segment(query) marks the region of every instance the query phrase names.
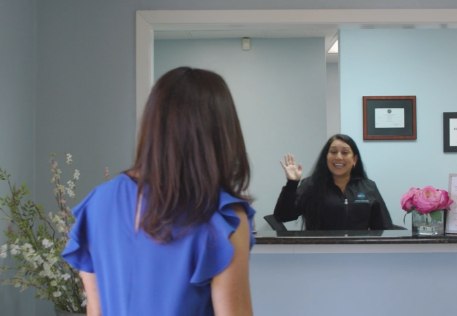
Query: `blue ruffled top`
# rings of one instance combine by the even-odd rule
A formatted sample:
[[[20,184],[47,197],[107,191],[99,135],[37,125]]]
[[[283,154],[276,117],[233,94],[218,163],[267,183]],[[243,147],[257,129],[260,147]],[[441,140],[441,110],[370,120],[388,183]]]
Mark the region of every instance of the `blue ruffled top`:
[[[192,228],[188,233],[168,244],[158,243],[141,230],[135,231],[134,222],[136,208],[137,184],[124,173],[95,188],[73,211],[75,222],[69,234],[69,240],[62,254],[63,258],[78,271],[95,272],[102,306],[102,314],[106,316],[177,315],[214,315],[211,300],[210,280],[221,272],[230,264],[234,250],[228,238],[239,226],[239,220],[232,208],[233,204],[242,204],[246,210],[251,229],[251,248],[254,244],[253,227],[253,217],[255,212],[246,201],[234,197],[222,191],[220,196],[218,209],[207,223]]]

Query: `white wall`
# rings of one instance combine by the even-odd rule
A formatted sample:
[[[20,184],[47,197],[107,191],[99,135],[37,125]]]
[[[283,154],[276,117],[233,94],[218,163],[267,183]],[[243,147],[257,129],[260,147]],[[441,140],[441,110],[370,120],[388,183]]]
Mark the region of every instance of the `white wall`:
[[[285,153],[292,152],[303,165],[306,173],[311,168],[326,138],[326,94],[325,55],[323,38],[303,39],[268,39],[252,38],[252,50],[242,51],[240,39],[184,40],[156,40],[154,46],[154,59],[155,78],[175,67],[185,65],[210,69],[219,73],[225,78],[234,97],[246,142],[252,170],[251,192],[256,199],[254,206],[257,211],[256,224],[259,231],[268,227],[262,216],[272,213],[281,188],[285,183],[285,176],[279,162]]]
[[[455,53],[457,49],[457,30],[420,29],[400,30],[344,30],[340,30],[341,120],[342,131],[354,137],[360,148],[369,177],[376,181],[381,192],[385,199],[393,219],[398,224],[402,224],[404,212],[400,206],[400,197],[411,187],[421,187],[429,185],[448,190],[448,174],[457,172],[457,155],[453,153],[443,153],[443,133],[442,118],[443,112],[456,112],[457,89],[455,85],[457,81],[457,61]],[[417,141],[363,141],[362,124],[362,96],[388,96],[410,95],[416,95]]]

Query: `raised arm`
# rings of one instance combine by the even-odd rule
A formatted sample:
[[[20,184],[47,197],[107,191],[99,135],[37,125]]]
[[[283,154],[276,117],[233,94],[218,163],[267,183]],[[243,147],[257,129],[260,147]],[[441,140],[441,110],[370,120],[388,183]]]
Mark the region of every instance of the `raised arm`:
[[[300,212],[296,209],[297,188],[302,175],[302,166],[296,163],[294,156],[291,154],[286,154],[283,161],[280,161],[281,165],[283,168],[287,179],[287,183],[282,189],[274,209],[274,215],[277,220],[282,222],[291,221],[296,219],[300,216]]]

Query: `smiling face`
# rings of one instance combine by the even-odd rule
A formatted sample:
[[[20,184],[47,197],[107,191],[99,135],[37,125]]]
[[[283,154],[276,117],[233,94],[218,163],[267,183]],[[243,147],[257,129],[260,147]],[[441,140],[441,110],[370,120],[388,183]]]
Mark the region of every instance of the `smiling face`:
[[[354,167],[357,162],[357,156],[353,152],[350,146],[346,143],[336,138],[331,144],[328,151],[327,156],[327,165],[329,170],[332,174],[334,179],[337,178],[349,178],[351,173],[352,168]]]

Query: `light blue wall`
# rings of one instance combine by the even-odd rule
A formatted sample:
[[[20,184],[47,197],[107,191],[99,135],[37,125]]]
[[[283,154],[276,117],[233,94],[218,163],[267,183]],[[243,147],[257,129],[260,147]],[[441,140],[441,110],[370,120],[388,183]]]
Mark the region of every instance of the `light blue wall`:
[[[456,57],[457,45],[457,30],[420,29],[398,30],[343,30],[340,33],[341,120],[342,132],[352,135],[359,145],[369,176],[376,181],[387,203],[394,221],[401,225],[403,214],[399,203],[401,196],[412,186],[421,187],[427,185],[432,185],[439,188],[448,189],[448,174],[457,172],[457,153],[443,153],[443,133],[442,118],[443,112],[457,112],[457,106],[457,61]],[[415,95],[417,99],[416,109],[417,119],[417,141],[363,141],[362,128],[362,96]]]
[[[310,169],[326,138],[326,114],[325,101],[326,95],[325,54],[323,38],[303,39],[268,39],[252,38],[250,51],[242,51],[240,39],[196,40],[162,40],[154,42],[155,54],[154,59],[156,78],[174,67],[185,65],[210,69],[221,74],[227,82],[235,100],[244,135],[252,169],[251,193],[256,199],[254,206],[258,212],[256,216],[257,230],[265,229],[267,225],[263,219],[264,215],[271,214],[282,186],[285,184],[285,176],[279,162],[285,153],[292,152],[303,165],[306,172]]]

